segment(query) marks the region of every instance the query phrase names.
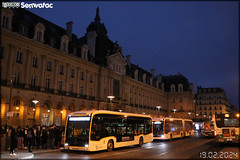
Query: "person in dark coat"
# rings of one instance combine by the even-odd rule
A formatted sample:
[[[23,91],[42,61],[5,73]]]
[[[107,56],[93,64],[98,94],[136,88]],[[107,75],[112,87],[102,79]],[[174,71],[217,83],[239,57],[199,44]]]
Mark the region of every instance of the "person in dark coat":
[[[15,130],[15,128],[13,128],[11,132],[11,137],[10,142],[11,140],[10,149],[10,155],[17,155],[14,153],[14,149],[17,148],[18,143],[17,134]]]
[[[27,131],[27,136],[28,148],[28,152],[32,152],[32,148],[33,140],[34,132],[32,128],[29,128]]]
[[[41,137],[42,149],[47,148],[47,129],[46,131],[45,126],[43,126],[42,131]]]
[[[37,149],[39,149],[40,143],[41,142],[40,139],[42,131],[41,126],[39,125],[37,126],[36,135],[36,141]]]

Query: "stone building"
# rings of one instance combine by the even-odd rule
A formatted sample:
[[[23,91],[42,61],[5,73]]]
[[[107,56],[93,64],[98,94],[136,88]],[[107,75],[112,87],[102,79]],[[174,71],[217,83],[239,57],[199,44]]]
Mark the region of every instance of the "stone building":
[[[227,98],[225,91],[221,88],[202,88],[200,85],[198,88],[197,86],[196,103],[196,118],[203,119],[211,119],[214,114],[230,113],[231,107],[229,100]]]
[[[89,24],[83,37],[79,38],[72,32],[73,22],[67,22],[65,29],[58,26],[24,9],[2,9],[1,20],[1,50],[0,54],[1,60],[1,121],[2,125],[8,123],[13,126],[30,126],[35,124],[48,125],[55,123],[57,125],[64,125],[68,113],[79,110],[102,109],[148,114],[154,117],[161,116],[167,116],[172,109],[176,108],[183,113],[192,111],[192,106],[194,94],[186,78],[178,75],[176,79],[172,82],[167,80],[171,77],[159,75],[156,77],[154,69],[149,72],[136,65],[131,63],[131,55],[123,57],[123,49],[119,46],[117,42],[112,42],[107,35],[107,29],[101,21],[98,8],[93,22]],[[181,104],[175,103],[176,105],[169,103],[175,98],[182,98]],[[178,89],[174,92],[169,92],[169,85],[173,85]],[[115,96],[115,99],[109,99],[108,96]],[[181,81],[178,83],[176,80],[180,77]]]

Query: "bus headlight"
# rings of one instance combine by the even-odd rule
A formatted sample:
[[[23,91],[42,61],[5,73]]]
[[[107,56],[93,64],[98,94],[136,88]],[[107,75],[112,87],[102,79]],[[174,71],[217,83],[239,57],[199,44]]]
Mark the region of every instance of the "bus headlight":
[[[165,138],[165,136],[163,135],[161,135],[161,138]]]
[[[86,144],[85,143],[85,147],[88,147],[90,145]]]
[[[68,143],[65,143],[65,146],[68,146]]]

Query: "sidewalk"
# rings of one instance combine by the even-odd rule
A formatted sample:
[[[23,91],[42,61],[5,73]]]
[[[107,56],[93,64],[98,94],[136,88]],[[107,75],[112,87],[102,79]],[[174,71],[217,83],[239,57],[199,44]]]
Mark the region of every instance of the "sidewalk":
[[[8,150],[1,150],[1,155],[0,159],[30,159],[34,157],[34,154],[40,153],[55,152],[60,151],[60,149],[35,149],[31,150],[34,152],[28,152],[28,150],[24,149],[17,149],[19,150],[15,150],[16,155],[10,155],[10,151]]]

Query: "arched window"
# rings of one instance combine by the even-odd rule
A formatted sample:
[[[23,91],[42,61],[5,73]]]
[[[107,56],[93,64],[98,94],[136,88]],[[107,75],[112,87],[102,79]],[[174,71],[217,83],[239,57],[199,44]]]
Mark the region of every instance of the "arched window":
[[[178,92],[183,92],[183,85],[182,84],[178,84]]]
[[[175,85],[173,84],[171,84],[171,92],[175,92]]]
[[[35,40],[43,43],[44,41],[44,37],[45,27],[42,23],[38,23],[35,27],[35,31],[34,38]]]
[[[134,75],[134,77],[137,81],[138,79],[138,70],[135,70]]]
[[[69,37],[67,35],[63,35],[61,38],[61,46],[60,50],[64,52],[68,53],[68,47]]]
[[[14,15],[12,10],[10,9],[2,9],[1,18],[1,24],[2,28],[6,29],[11,31],[12,29],[12,19],[13,15]]]

